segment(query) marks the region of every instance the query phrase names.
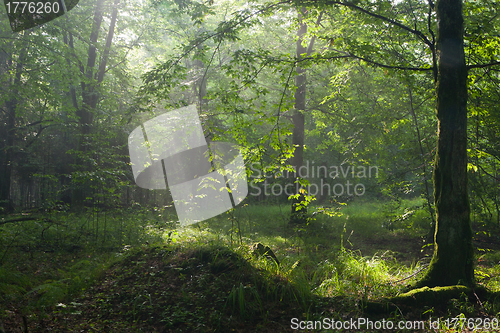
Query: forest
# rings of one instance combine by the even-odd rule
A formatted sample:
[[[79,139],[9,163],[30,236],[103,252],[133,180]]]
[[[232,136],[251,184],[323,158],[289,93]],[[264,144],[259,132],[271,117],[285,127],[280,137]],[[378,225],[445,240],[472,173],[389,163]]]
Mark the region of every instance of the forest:
[[[22,332],[500,332],[500,1],[494,0],[41,0],[32,2],[2,1],[0,24],[0,333]]]

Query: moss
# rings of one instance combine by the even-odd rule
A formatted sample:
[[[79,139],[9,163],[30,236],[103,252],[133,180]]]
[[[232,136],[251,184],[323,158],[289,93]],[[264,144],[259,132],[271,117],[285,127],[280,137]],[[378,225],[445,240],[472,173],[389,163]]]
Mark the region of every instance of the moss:
[[[413,305],[433,305],[437,304],[446,303],[450,299],[455,298],[459,298],[462,293],[469,294],[471,289],[465,286],[459,285],[455,285],[456,286],[436,287],[432,288],[424,287],[417,289],[412,290],[406,293],[396,296],[390,299],[394,303],[398,304]]]
[[[462,0],[452,0],[448,1],[436,1],[436,12],[438,24],[438,31],[436,47],[439,52],[438,79],[436,86],[437,100],[438,135],[437,150],[433,174],[436,215],[435,250],[432,261],[426,274],[418,285],[430,287],[464,284],[469,287],[474,286],[473,249],[472,244],[472,232],[470,222],[470,211],[467,187],[467,72],[463,42],[463,25]]]
[[[470,295],[472,291],[470,288],[462,285],[453,285],[455,286],[437,287],[432,288],[426,287],[415,289],[403,294],[377,302],[368,302],[364,304],[365,312],[372,313],[389,313],[395,311],[401,305],[416,307],[427,306],[433,306],[445,304],[451,299],[458,299],[463,294]]]

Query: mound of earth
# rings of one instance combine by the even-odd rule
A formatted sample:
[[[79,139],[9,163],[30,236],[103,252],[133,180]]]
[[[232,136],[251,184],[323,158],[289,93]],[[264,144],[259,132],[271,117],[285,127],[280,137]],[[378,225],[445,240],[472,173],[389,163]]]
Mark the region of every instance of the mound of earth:
[[[291,331],[290,320],[294,317],[304,317],[304,304],[300,304],[301,295],[294,286],[286,280],[275,277],[264,277],[261,272],[247,262],[243,257],[225,247],[205,247],[194,249],[186,249],[167,247],[150,247],[126,255],[107,270],[98,283],[88,290],[79,298],[68,304],[60,304],[54,309],[52,318],[41,319],[37,325],[38,329],[61,332],[245,332],[276,332]]]

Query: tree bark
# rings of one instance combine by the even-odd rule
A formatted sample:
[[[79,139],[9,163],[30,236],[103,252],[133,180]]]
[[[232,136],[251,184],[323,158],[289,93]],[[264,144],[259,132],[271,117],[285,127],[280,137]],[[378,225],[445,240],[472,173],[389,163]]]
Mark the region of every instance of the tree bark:
[[[467,73],[463,43],[463,25],[462,0],[438,0],[436,4],[438,27],[437,45],[438,55],[438,79],[436,84],[437,102],[438,134],[437,150],[434,171],[434,195],[437,221],[434,239],[434,254],[428,270],[418,285],[431,287],[461,284],[471,287],[474,283],[472,235],[470,220],[470,211],[467,188]]]
[[[302,69],[299,63],[296,68],[297,76],[295,79],[296,90],[294,96],[295,101],[293,114],[292,115],[292,121],[294,128],[292,138],[292,144],[294,147],[294,154],[291,162],[296,171],[294,175],[295,181],[299,181],[300,175],[299,171],[303,163],[304,140],[305,124],[306,90],[306,69]],[[307,212],[307,208],[303,206],[301,208],[301,203],[304,199],[303,193],[297,193],[301,195],[296,199],[292,199],[290,223],[306,223],[305,215]],[[300,27],[297,33],[298,38],[296,44],[296,55],[299,60],[303,57],[303,54],[307,52],[306,48],[302,45],[304,36],[307,32],[307,25],[302,20],[302,16],[306,10],[305,8],[301,8],[298,16],[300,24]]]
[[[294,127],[292,137],[292,144],[295,148],[293,157],[291,162],[296,171],[294,177],[295,181],[299,181],[300,177],[299,171],[300,167],[304,165],[303,157],[305,140],[305,118],[306,102],[307,80],[306,70],[301,67],[299,63],[296,67],[297,76],[295,79],[296,90],[294,96],[295,102],[292,117],[292,122]],[[307,24],[302,21],[302,16],[306,14],[307,10],[302,6],[298,15],[300,26],[297,33],[298,39],[296,43],[296,55],[298,60],[303,59],[304,54],[309,55],[312,51],[315,40],[315,36],[313,36],[307,48],[302,45],[304,37],[307,32]],[[300,196],[296,199],[292,199],[290,223],[305,223],[306,219],[307,207],[302,203],[305,199],[303,194],[299,192]],[[317,24],[321,22],[322,14],[317,19]]]
[[[97,49],[96,45],[98,40],[99,33],[103,18],[102,13],[102,6],[105,0],[98,0],[95,11],[94,16],[92,29],[90,37],[90,44],[88,52],[87,63],[85,74],[90,83],[81,82],[82,92],[82,107],[78,110],[78,114],[80,121],[81,129],[81,133],[85,135],[90,133],[90,129],[93,119],[93,110],[95,106],[93,107],[95,85],[92,81],[94,78],[94,70],[97,59]]]
[[[7,213],[12,211],[14,207],[10,197],[10,192],[14,152],[15,139],[16,121],[16,113],[19,102],[19,90],[21,83],[21,78],[27,51],[27,45],[20,52],[16,65],[14,77],[9,86],[10,96],[5,103],[6,119],[5,124],[2,129],[0,140],[0,207],[2,211]],[[10,59],[7,64],[9,68],[12,66],[12,62]],[[29,33],[25,32],[25,36]]]
[[[118,12],[118,8],[119,0],[115,0],[114,2],[110,25],[108,31],[105,48],[102,56],[100,60],[98,73],[97,80],[97,85],[100,85],[103,81],[106,70],[107,62],[109,57],[109,53],[112,45],[112,41],[114,36],[115,27],[117,19]],[[96,93],[95,95],[96,97],[94,101],[93,99],[92,106],[95,108],[97,105],[98,98]]]
[[[118,12],[117,6],[120,0],[115,0],[112,13],[105,47],[99,62],[99,66],[97,72],[94,71],[97,60],[97,43],[101,26],[103,20],[102,9],[105,0],[98,0],[94,15],[92,30],[90,37],[90,44],[87,59],[87,64],[84,74],[88,82],[81,81],[82,93],[82,106],[78,108],[78,104],[76,98],[72,97],[74,106],[77,108],[77,114],[80,124],[80,132],[81,136],[78,148],[80,153],[76,160],[76,165],[85,167],[86,163],[81,153],[87,152],[88,142],[88,137],[91,131],[94,113],[99,100],[98,86],[103,82],[113,38]],[[76,210],[83,207],[85,196],[85,187],[80,185],[73,190],[72,197],[72,204]],[[70,34],[70,42],[72,48],[73,46],[72,37]],[[70,91],[74,96],[74,89]]]

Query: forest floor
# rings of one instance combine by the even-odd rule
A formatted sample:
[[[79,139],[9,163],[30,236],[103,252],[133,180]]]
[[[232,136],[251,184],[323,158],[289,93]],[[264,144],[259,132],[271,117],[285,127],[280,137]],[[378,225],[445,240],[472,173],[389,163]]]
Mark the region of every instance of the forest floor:
[[[418,279],[430,258],[433,247],[425,245],[424,231],[415,232],[415,228],[383,228],[383,217],[368,211],[336,217],[319,218],[303,229],[286,228],[277,214],[260,208],[258,213],[269,216],[266,224],[255,223],[252,214],[235,216],[183,229],[170,229],[155,223],[143,224],[142,234],[118,224],[111,217],[107,217],[107,235],[97,243],[81,237],[82,225],[95,228],[95,221],[82,218],[76,225],[74,234],[60,226],[59,236],[48,222],[39,222],[41,228],[15,225],[3,229],[3,238],[24,228],[25,238],[11,244],[8,252],[3,247],[0,270],[0,318],[7,332],[293,332],[297,331],[332,332],[411,331],[446,332],[468,332],[467,319],[476,318],[476,331],[500,332],[500,299],[476,301],[464,296],[442,304],[432,304],[422,307],[401,306],[396,312],[379,314],[367,313],[364,308],[365,300],[377,300],[403,292]],[[500,231],[482,226],[475,231],[474,244],[476,251],[476,277],[479,283],[495,291],[500,291]],[[376,330],[358,326],[330,330],[328,325],[360,320],[400,322],[410,325],[425,324],[425,330],[409,329]],[[253,255],[251,244],[257,241],[270,246],[281,264],[268,257]],[[113,230],[126,235],[118,243],[134,243],[118,247],[112,246]],[[293,330],[314,323],[306,321],[321,321],[323,329]],[[31,239],[43,230],[44,243]],[[429,323],[436,324],[439,319],[439,325],[431,329]],[[49,243],[50,236],[60,241]]]

